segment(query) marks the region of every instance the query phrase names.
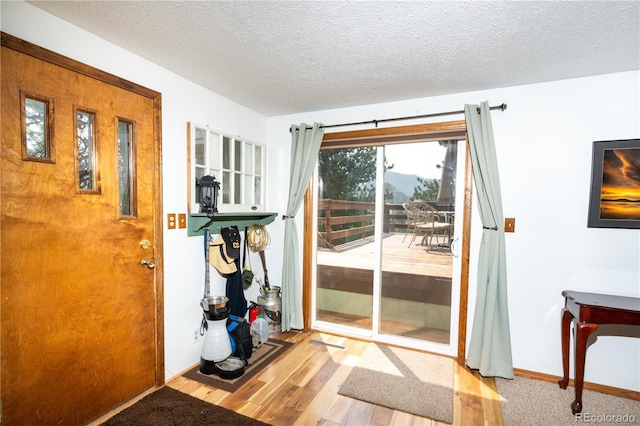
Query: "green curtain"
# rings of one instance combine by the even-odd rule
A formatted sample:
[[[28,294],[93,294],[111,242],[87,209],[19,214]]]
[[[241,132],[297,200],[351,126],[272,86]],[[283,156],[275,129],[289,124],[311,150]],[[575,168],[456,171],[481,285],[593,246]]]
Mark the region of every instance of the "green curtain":
[[[303,123],[298,126],[291,126],[292,143],[291,148],[290,181],[289,195],[285,217],[284,249],[282,277],[281,331],[288,331],[292,329],[302,329],[304,325],[302,298],[302,279],[300,270],[299,255],[298,232],[294,218],[302,203],[308,183],[316,163],[324,132],[323,124],[317,123],[310,127]]]
[[[482,239],[479,253],[476,302],[471,335],[467,358],[467,363],[470,368],[479,370],[480,374],[486,377],[494,377],[513,378],[513,371],[508,308],[505,243],[501,194],[497,161],[489,106],[486,101],[479,105],[465,105],[465,116],[474,178],[483,230]]]

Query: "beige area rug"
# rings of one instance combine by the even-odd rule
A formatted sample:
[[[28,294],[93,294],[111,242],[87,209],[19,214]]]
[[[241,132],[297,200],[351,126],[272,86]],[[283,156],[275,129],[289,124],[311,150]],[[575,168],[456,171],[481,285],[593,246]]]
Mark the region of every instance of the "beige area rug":
[[[454,362],[450,358],[399,348],[370,343],[368,347],[339,390],[339,394],[349,397],[450,424],[453,420]]]
[[[182,376],[209,386],[224,390],[230,392],[234,392],[274,361],[291,347],[293,343],[270,338],[258,348],[254,348],[251,358],[249,358],[249,364],[245,369],[244,375],[235,379],[223,379],[216,375],[205,375],[199,371],[199,365],[197,365],[182,375]]]
[[[588,390],[584,390],[582,399],[583,409],[580,415],[573,416],[570,406],[574,399],[574,388],[561,389],[557,384],[538,380],[517,377],[513,380],[495,378],[500,401],[500,405],[505,426],[522,425],[571,425],[591,423],[601,425],[640,424],[640,401],[617,397]]]

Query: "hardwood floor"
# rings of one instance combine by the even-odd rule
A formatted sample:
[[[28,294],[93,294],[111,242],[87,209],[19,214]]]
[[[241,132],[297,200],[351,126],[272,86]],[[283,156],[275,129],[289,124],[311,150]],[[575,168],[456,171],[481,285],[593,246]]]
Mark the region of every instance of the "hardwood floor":
[[[445,425],[438,422],[338,395],[338,390],[368,345],[368,342],[313,331],[309,332],[293,332],[280,335],[278,339],[296,343],[292,348],[234,393],[212,388],[179,375],[168,381],[167,385],[180,391],[273,425],[403,425]],[[454,425],[503,425],[494,379],[484,378],[464,367],[456,366],[454,398]],[[308,343],[313,339],[331,344],[343,346],[347,349]]]

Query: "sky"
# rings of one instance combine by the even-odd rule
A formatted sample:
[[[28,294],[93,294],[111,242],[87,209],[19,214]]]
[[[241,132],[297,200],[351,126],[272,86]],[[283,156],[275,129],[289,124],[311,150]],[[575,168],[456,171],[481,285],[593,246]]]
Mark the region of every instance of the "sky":
[[[424,142],[419,143],[392,145],[386,145],[385,152],[387,162],[394,165],[393,172],[419,176],[425,178],[441,179],[442,169],[435,167],[443,162],[446,151],[446,147],[442,146],[437,142]]]
[[[636,201],[640,201],[640,148],[624,148],[626,149],[605,150],[604,156],[602,190],[601,199],[619,199],[623,198]]]

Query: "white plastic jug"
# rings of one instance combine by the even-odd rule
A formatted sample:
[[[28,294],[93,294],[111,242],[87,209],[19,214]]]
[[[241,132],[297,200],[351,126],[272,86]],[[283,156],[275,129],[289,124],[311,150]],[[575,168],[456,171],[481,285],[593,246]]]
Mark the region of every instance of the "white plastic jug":
[[[269,326],[266,319],[265,319],[260,316],[257,317],[251,325],[251,330],[255,330],[259,334],[261,343],[265,343],[269,337]]]
[[[226,316],[224,319],[215,321],[207,320],[207,329],[201,354],[201,358],[207,361],[219,362],[224,360],[232,354],[232,350],[226,325],[227,321]]]

